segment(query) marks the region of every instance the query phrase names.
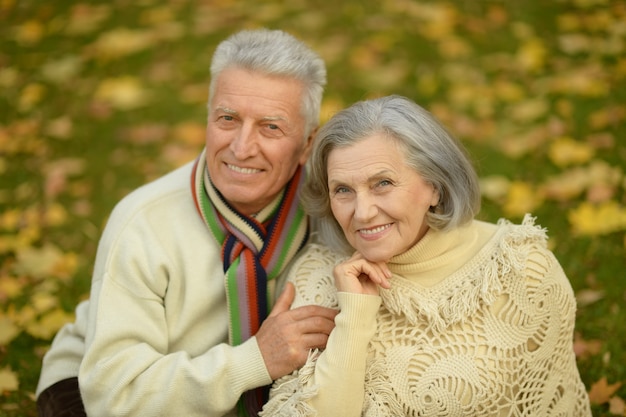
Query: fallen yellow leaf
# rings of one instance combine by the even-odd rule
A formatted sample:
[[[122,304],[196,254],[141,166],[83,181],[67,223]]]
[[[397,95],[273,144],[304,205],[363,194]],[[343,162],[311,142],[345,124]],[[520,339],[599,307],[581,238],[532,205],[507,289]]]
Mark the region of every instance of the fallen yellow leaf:
[[[55,267],[62,259],[63,255],[62,251],[57,247],[52,244],[47,244],[40,248],[29,246],[22,247],[17,250],[17,261],[14,270],[16,274],[23,274],[35,278],[43,279],[52,275]]]
[[[19,328],[16,326],[10,318],[2,315],[0,315],[0,346],[7,346],[20,332]]]
[[[38,43],[43,36],[45,31],[44,27],[40,21],[34,20],[30,20],[14,28],[14,37],[17,42],[22,45],[32,45]]]
[[[8,367],[0,369],[0,392],[5,391],[16,391],[19,386],[19,382],[16,374]]]
[[[521,68],[531,71],[536,71],[541,69],[544,65],[547,52],[547,49],[542,40],[538,38],[534,37],[523,43],[517,52],[516,59]]]
[[[519,181],[511,182],[503,208],[507,216],[522,216],[527,213],[532,213],[542,202],[542,197],[540,191],[534,188],[531,184]]]
[[[582,235],[602,235],[624,230],[626,230],[626,208],[622,207],[616,202],[611,200],[598,204],[592,204],[588,202],[582,202],[579,206],[568,213],[568,219],[575,234]]]
[[[97,88],[95,95],[96,100],[100,100],[119,110],[127,110],[136,108],[142,106],[147,103],[149,96],[148,92],[144,89],[140,82],[137,78],[130,76],[123,76],[115,78],[110,78],[103,80]]]
[[[74,315],[66,312],[60,308],[56,308],[42,317],[40,320],[30,322],[26,327],[27,334],[43,339],[51,339],[62,326],[67,323],[73,321]]]
[[[116,58],[132,54],[153,46],[155,39],[151,32],[144,30],[133,30],[125,28],[118,28],[101,34],[93,45],[96,56],[101,56],[107,58]]]
[[[569,137],[561,137],[556,139],[551,143],[548,151],[548,155],[551,161],[556,165],[560,167],[577,164],[582,164],[588,162],[594,155],[594,149],[586,143],[579,142]]]

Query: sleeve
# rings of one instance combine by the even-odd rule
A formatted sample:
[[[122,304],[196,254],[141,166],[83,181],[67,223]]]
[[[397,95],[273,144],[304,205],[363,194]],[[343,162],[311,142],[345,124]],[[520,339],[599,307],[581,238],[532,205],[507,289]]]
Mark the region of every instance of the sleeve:
[[[537,415],[567,415],[579,417],[591,417],[589,400],[578,370],[573,345],[576,310],[576,301],[572,287],[557,259],[549,250],[543,247],[530,248],[526,269],[526,284],[528,299],[533,307],[532,321],[535,327],[535,334],[529,339],[527,348],[530,360],[524,378],[527,382],[520,388],[523,392],[518,395],[529,399],[536,398],[532,402]]]
[[[299,370],[276,381],[270,393],[270,399],[260,415],[269,417],[306,416],[330,417],[339,415],[343,417],[360,416],[363,406],[367,353],[367,347],[376,330],[376,317],[381,301],[380,297],[336,292],[332,275],[333,256],[322,251],[323,258],[319,253],[312,259],[305,258],[294,270],[290,278],[296,285],[296,294],[327,306],[332,306],[332,299],[336,298],[340,311],[335,320],[336,327],[331,333],[325,350],[312,352],[306,364]],[[300,305],[306,304],[299,300]]]
[[[167,246],[161,242],[168,236],[155,231],[154,222],[142,224],[143,219],[133,220],[132,227],[113,215],[101,240],[95,266],[91,292],[85,356],[79,372],[79,384],[88,416],[222,416],[232,411],[242,393],[248,390],[271,383],[255,337],[237,346],[211,342],[222,339],[227,322],[225,304],[206,307],[223,298],[223,283],[222,279],[204,292],[208,295],[219,292],[214,299],[197,300],[193,290],[173,291],[172,286],[188,286],[200,279],[207,280],[207,272],[195,259],[205,252],[183,253],[193,251],[189,246],[207,246],[194,235],[189,237],[189,227],[181,226],[185,219],[179,219],[172,233],[180,232],[180,238]],[[171,340],[171,333],[177,331],[183,334],[184,344]],[[198,309],[203,312],[211,307],[210,314],[200,315]],[[220,273],[221,264],[213,269],[214,274]],[[207,331],[197,332],[198,326]]]
[[[85,346],[85,336],[87,324],[88,301],[83,301],[77,306],[75,314],[76,318],[74,323],[65,324],[56,335],[50,348],[43,358],[42,368],[36,392],[37,397],[43,391],[54,384],[68,378],[78,377],[79,369],[84,354]]]
[[[178,415],[222,416],[234,408],[241,394],[250,389],[271,383],[255,337],[235,347],[224,343],[212,347],[205,352],[193,356],[185,350],[169,351],[167,334],[162,308],[159,303],[136,299],[134,295],[114,285],[105,285],[98,296],[96,320],[90,320],[96,327],[95,334],[88,343],[86,353],[79,374],[80,389],[88,416],[118,416],[139,415],[143,416]],[[119,308],[120,304],[133,307]]]

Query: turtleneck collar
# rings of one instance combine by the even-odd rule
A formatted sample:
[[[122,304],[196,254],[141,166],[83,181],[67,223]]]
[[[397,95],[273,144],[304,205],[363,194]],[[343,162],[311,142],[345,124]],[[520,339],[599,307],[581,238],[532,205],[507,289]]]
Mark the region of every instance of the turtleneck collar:
[[[488,224],[476,221],[472,221],[467,225],[448,231],[438,231],[430,228],[422,239],[407,251],[392,258],[387,264],[393,273],[424,287],[430,287],[439,283],[459,269],[472,257],[476,254],[493,235],[495,228]],[[491,229],[491,233],[484,229]]]

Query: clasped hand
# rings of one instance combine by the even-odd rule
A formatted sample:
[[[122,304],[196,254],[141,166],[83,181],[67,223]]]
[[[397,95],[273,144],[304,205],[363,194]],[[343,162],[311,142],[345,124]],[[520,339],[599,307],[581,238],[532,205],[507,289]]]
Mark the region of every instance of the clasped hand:
[[[347,292],[359,294],[374,295],[379,295],[379,287],[390,289],[390,284],[389,280],[392,275],[386,263],[387,262],[371,262],[364,258],[359,252],[355,252],[350,258],[336,265],[333,271],[336,287],[339,292]]]

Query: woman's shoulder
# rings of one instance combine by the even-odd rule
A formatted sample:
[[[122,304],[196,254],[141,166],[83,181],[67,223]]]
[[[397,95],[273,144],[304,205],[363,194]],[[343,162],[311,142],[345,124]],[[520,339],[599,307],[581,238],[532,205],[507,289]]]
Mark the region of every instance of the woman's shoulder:
[[[288,281],[294,284],[296,291],[296,298],[291,308],[305,305],[315,304],[333,308],[337,307],[336,290],[334,285],[333,268],[340,261],[346,257],[329,247],[318,243],[309,243],[301,252],[291,268],[288,275]]]

